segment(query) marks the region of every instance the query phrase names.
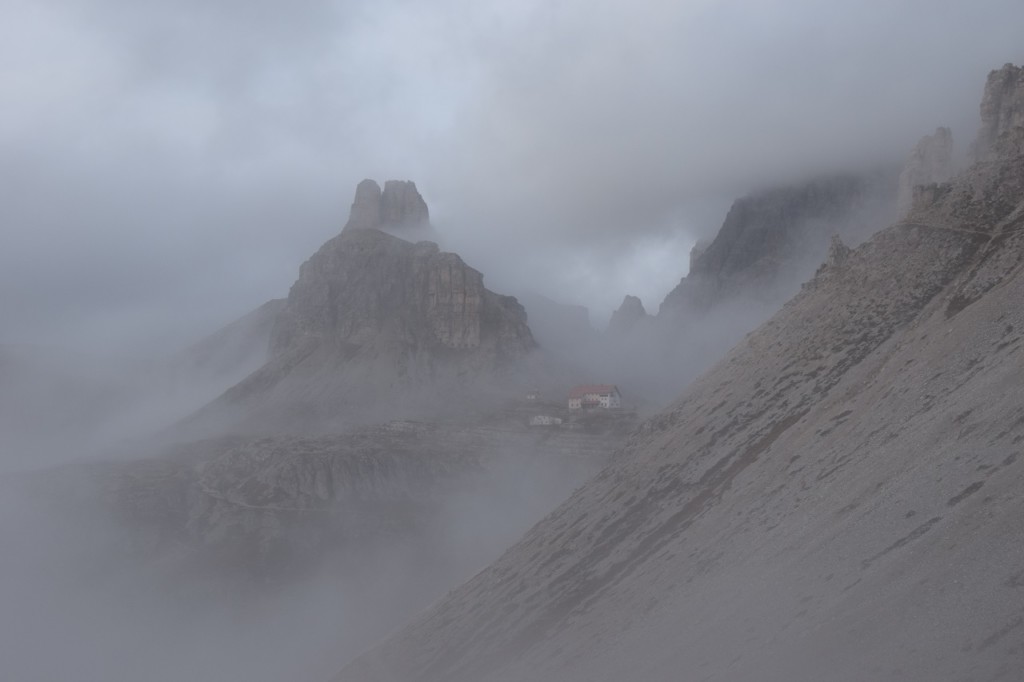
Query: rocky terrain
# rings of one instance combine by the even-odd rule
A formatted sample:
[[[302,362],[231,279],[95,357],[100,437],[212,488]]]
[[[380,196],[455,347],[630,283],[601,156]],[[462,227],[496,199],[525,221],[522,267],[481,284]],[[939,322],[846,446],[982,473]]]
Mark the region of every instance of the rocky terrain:
[[[834,242],[829,259],[793,299],[690,387],[670,408],[644,424],[610,465],[482,572],[336,675],[339,682],[586,680],[779,680],[1018,680],[1024,664],[1024,610],[1019,521],[1024,510],[1024,310],[1024,162],[1020,70],[1009,66],[990,75],[982,107],[981,161],[950,182],[917,190],[910,216],[850,251]],[[702,257],[710,277],[731,260],[712,246]],[[732,220],[740,226],[747,207],[738,207]]]
[[[126,546],[160,561],[171,574],[211,569],[223,576],[292,579],[315,567],[328,555],[353,556],[365,549],[428,534],[432,523],[440,523],[445,506],[461,495],[501,492],[502,474],[517,472],[516,486],[532,486],[549,505],[607,462],[610,455],[636,422],[626,415],[547,428],[529,427],[529,417],[541,410],[560,415],[565,408],[521,403],[477,420],[457,422],[390,422],[320,437],[284,436],[259,438],[231,436],[169,446],[157,456],[72,465],[23,478],[47,500],[70,500],[111,517],[126,531]],[[528,517],[540,508],[516,510]]]

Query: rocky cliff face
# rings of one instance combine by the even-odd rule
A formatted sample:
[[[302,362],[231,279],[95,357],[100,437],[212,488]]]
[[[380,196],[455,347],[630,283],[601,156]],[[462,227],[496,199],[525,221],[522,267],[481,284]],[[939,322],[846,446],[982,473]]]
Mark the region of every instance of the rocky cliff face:
[[[906,216],[913,205],[914,191],[917,186],[946,182],[952,174],[952,162],[953,140],[950,128],[940,127],[934,133],[921,139],[912,151],[900,175],[897,205],[898,218]]]
[[[1000,148],[1000,138],[1005,136],[1013,138],[1015,144],[1020,144],[1024,127],[1024,67],[1019,67],[1008,63],[1001,68],[990,73],[987,80],[980,108],[981,124],[974,146],[975,159],[981,161],[989,158]],[[1005,139],[1001,145],[1005,147],[1011,142]]]
[[[287,304],[271,336],[271,351],[278,356],[310,343],[337,342],[362,345],[371,340],[396,340],[419,351],[460,350],[488,356],[480,361],[513,360],[532,349],[532,337],[526,325],[525,311],[514,298],[497,295],[483,287],[483,275],[465,264],[456,254],[442,252],[430,241],[413,244],[375,230],[353,230],[327,243],[300,269],[300,275],[290,292]]]
[[[766,302],[780,301],[797,290],[800,283],[808,278],[825,255],[831,234],[839,232],[850,242],[858,243],[892,216],[896,181],[886,172],[846,175],[818,179],[805,184],[766,191],[741,198],[734,203],[716,237],[706,248],[696,247],[691,254],[691,268],[680,284],[667,295],[659,311],[659,318],[705,312],[719,304],[738,298]]]
[[[338,682],[580,681],[704,679],[736,682],[973,679],[1018,680],[1022,662],[1020,518],[1024,510],[1024,311],[1024,157],[997,143],[994,156],[947,184],[924,211],[826,264],[806,287],[661,414],[640,427],[615,463],[591,480],[490,567],[341,672]]]
[[[373,181],[363,181],[357,189],[349,221],[341,234],[327,242],[303,266],[271,333],[269,361],[205,410],[197,423],[214,423],[223,418],[245,430],[314,430],[360,421],[429,414],[426,410],[469,405],[486,393],[513,392],[524,362],[536,345],[521,305],[513,298],[486,290],[481,273],[465,264],[457,254],[441,252],[434,242],[412,243],[373,228],[421,224],[427,215],[426,207],[412,183],[387,182],[383,193]]]

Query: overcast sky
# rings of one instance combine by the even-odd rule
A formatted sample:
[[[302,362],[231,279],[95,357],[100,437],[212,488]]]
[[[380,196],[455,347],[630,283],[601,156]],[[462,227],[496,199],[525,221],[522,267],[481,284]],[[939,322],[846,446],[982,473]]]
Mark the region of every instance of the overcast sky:
[[[651,311],[683,273],[694,236],[714,233],[732,197],[753,187],[904,155],[919,136],[950,124],[961,150],[972,137],[985,74],[1007,61],[1024,61],[1024,4],[1017,0],[864,0],[839,4],[814,0],[479,1],[323,0],[0,0],[0,341],[69,344],[182,343],[273,297],[285,296],[301,262],[342,227],[356,182],[365,177],[416,180],[445,239],[499,291],[534,289],[563,301],[585,303],[602,319],[625,293],[640,294]]]

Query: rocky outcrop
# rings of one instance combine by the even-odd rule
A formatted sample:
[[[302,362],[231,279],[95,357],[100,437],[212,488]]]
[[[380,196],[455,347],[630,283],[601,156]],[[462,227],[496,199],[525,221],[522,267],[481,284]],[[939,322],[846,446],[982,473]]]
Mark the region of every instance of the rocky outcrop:
[[[840,236],[837,234],[832,236],[828,255],[825,262],[826,267],[837,268],[845,264],[852,250],[845,245]]]
[[[429,216],[428,207],[412,181],[386,180],[383,192],[375,180],[367,179],[359,183],[348,221],[343,230],[387,229],[391,228],[422,227],[429,224]]]
[[[806,288],[695,383],[666,411],[639,427],[621,455],[496,562],[340,673],[337,682],[507,682],[543,679],[594,682],[697,679],[743,682],[787,680],[954,679],[1017,680],[1021,667],[1020,544],[1024,478],[1024,310],[1024,156],[1003,157],[977,165],[949,184],[927,214],[883,230],[849,253],[819,286]]]
[[[308,430],[358,421],[403,416],[425,416],[421,410],[463,407],[480,397],[480,392],[518,392],[517,381],[530,381],[523,373],[524,361],[536,346],[522,306],[512,297],[499,295],[483,287],[483,274],[465,264],[457,254],[443,252],[432,242],[413,243],[367,226],[375,221],[392,226],[426,218],[426,208],[412,183],[387,183],[382,194],[371,180],[359,184],[348,224],[341,234],[327,242],[303,265],[271,332],[269,361],[215,402],[204,421],[217,422],[226,408],[258,430]]]
[[[708,311],[718,305],[737,298],[776,304],[795,292],[823,260],[832,234],[837,232],[852,243],[859,243],[892,217],[896,183],[892,172],[883,171],[820,178],[804,184],[774,189],[746,196],[734,202],[714,240],[703,250],[697,247],[691,254],[690,272],[666,297],[659,310],[659,317],[667,318]]]
[[[944,182],[949,179],[952,173],[952,162],[953,140],[950,128],[938,127],[934,134],[926,136],[919,141],[912,151],[900,175],[897,205],[898,218],[908,214],[913,205],[915,187]]]
[[[626,294],[621,305],[612,315],[609,322],[608,333],[616,335],[625,335],[649,317],[640,298]]]
[[[1024,68],[1008,63],[1000,69],[992,71],[988,76],[980,108],[981,124],[973,148],[975,160],[981,161],[991,158],[998,150],[1001,138],[1006,138],[1002,144],[1020,144],[1024,133]]]

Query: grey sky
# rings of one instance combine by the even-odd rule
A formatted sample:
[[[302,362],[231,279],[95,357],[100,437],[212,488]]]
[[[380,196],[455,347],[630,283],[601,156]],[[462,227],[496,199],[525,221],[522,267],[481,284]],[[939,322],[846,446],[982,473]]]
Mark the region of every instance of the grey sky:
[[[4,0],[0,33],[0,342],[107,343],[146,341],[172,346],[286,292],[302,260],[343,225],[355,183],[364,177],[414,179],[448,243],[484,272],[492,289],[538,289],[558,299],[586,303],[601,317],[627,293],[641,294],[650,310],[684,272],[692,238],[716,229],[731,198],[751,187],[903,155],[920,135],[950,124],[961,150],[973,134],[981,86],[989,69],[1024,58],[1024,6],[1018,0],[825,2],[804,0],[594,2],[581,0],[306,2],[163,0]]]

